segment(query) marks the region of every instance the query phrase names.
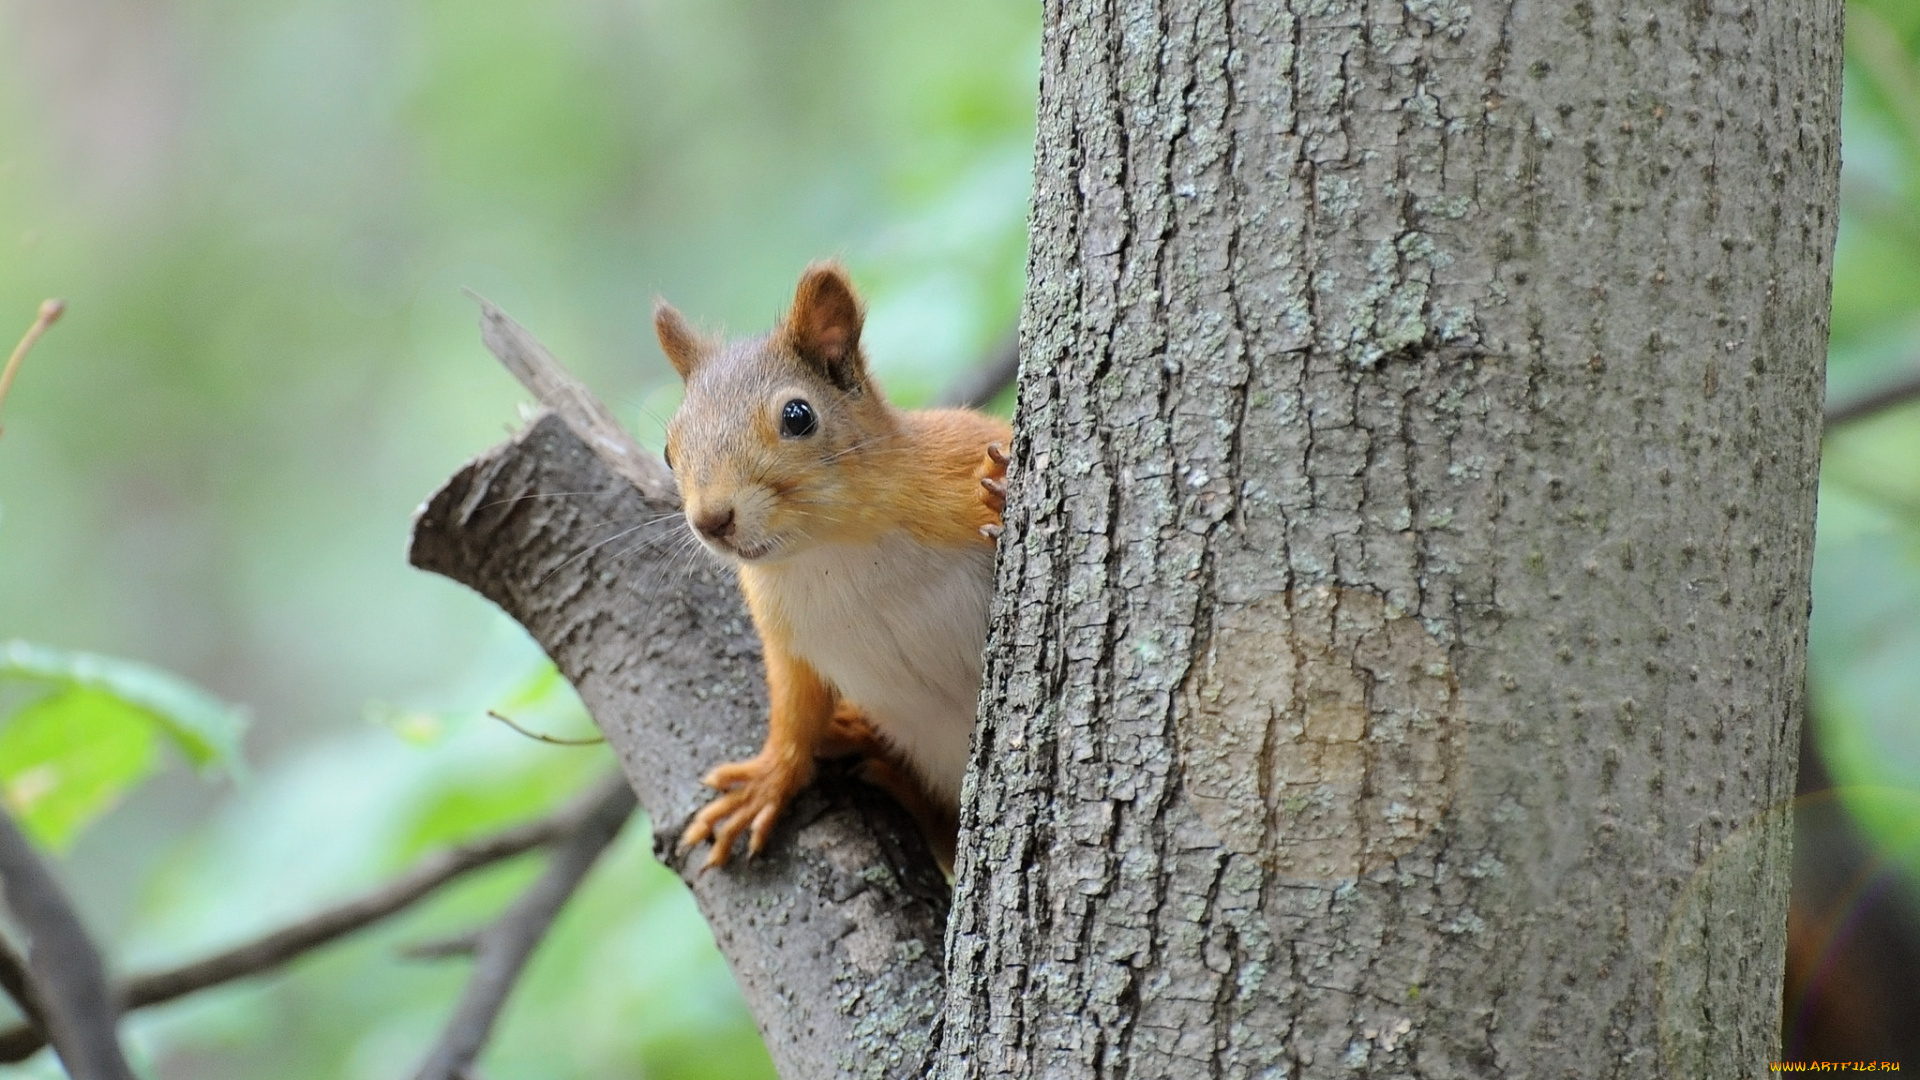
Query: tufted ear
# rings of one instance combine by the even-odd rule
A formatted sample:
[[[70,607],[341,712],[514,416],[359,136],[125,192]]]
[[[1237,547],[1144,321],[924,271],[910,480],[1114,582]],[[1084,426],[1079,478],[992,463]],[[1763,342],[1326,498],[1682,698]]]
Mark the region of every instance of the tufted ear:
[[[656,299],[653,323],[662,349],[672,365],[685,382],[706,358],[708,346],[699,334],[690,327],[681,314],[663,299]]]
[[[803,361],[843,391],[854,391],[865,381],[864,361],[858,345],[863,319],[862,305],[843,266],[833,260],[811,264],[799,281],[792,307],[782,325],[786,341]]]

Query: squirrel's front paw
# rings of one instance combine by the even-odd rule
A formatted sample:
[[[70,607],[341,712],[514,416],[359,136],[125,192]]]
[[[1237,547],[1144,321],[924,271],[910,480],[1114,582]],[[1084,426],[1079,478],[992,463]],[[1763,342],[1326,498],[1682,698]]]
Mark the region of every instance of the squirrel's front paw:
[[[722,764],[709,772],[702,782],[722,793],[695,815],[680,837],[679,850],[686,851],[711,838],[713,847],[704,865],[708,868],[725,865],[741,832],[748,832],[748,856],[759,854],[785,805],[812,779],[813,765],[810,755],[792,756],[764,751],[750,760]]]
[[[987,447],[984,460],[977,470],[983,491],[982,500],[996,520],[981,527],[980,532],[990,539],[998,539],[1004,532],[1003,516],[1006,502],[1007,489],[1005,479],[1010,459],[1002,446],[995,442]]]

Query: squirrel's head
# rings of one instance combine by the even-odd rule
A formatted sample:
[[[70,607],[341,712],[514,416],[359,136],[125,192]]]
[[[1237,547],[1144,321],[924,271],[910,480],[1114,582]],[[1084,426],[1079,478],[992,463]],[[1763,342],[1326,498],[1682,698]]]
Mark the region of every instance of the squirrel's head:
[[[816,544],[861,534],[878,511],[862,496],[874,469],[882,468],[898,440],[898,421],[868,376],[860,342],[863,307],[843,267],[830,261],[810,266],[800,280],[791,308],[772,332],[759,339],[725,342],[701,336],[664,300],[656,305],[655,326],[663,351],[686,383],[685,400],[667,427],[666,459],[677,481],[689,527],[709,549],[739,562],[773,561]]]

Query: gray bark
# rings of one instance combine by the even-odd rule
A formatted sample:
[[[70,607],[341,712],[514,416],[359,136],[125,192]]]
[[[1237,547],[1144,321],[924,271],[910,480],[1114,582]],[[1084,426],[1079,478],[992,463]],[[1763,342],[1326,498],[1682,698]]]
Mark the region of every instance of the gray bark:
[[[943,1077],[1730,1076],[1763,1074],[1776,1046],[1789,852],[1785,820],[1799,722],[1838,151],[1840,2],[1755,3],[1132,2],[1087,6],[1048,0],[1014,484],[949,936]]]
[[[482,329],[490,348],[553,413],[543,413],[514,438],[463,467],[419,512],[410,556],[415,564],[472,586],[525,626],[572,682],[606,736],[656,830],[656,852],[686,880],[736,976],[777,1067],[786,1079],[924,1076],[938,1032],[941,944],[948,894],[937,867],[905,814],[864,785],[830,775],[794,802],[763,856],[706,874],[668,848],[688,818],[712,794],[697,779],[718,762],[751,756],[764,737],[766,706],[758,643],[730,573],[704,557],[688,559],[671,479],[524,330],[484,303]]]

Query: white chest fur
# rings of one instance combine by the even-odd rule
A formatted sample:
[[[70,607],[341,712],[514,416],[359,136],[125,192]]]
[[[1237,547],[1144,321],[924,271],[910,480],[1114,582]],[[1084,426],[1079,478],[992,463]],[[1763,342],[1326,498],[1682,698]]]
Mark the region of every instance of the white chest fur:
[[[993,580],[993,549],[933,547],[898,532],[875,544],[825,545],[782,560],[777,572],[762,574],[763,595],[775,615],[792,626],[796,652],[870,718],[877,728],[920,772],[934,794],[956,803],[969,752]]]

